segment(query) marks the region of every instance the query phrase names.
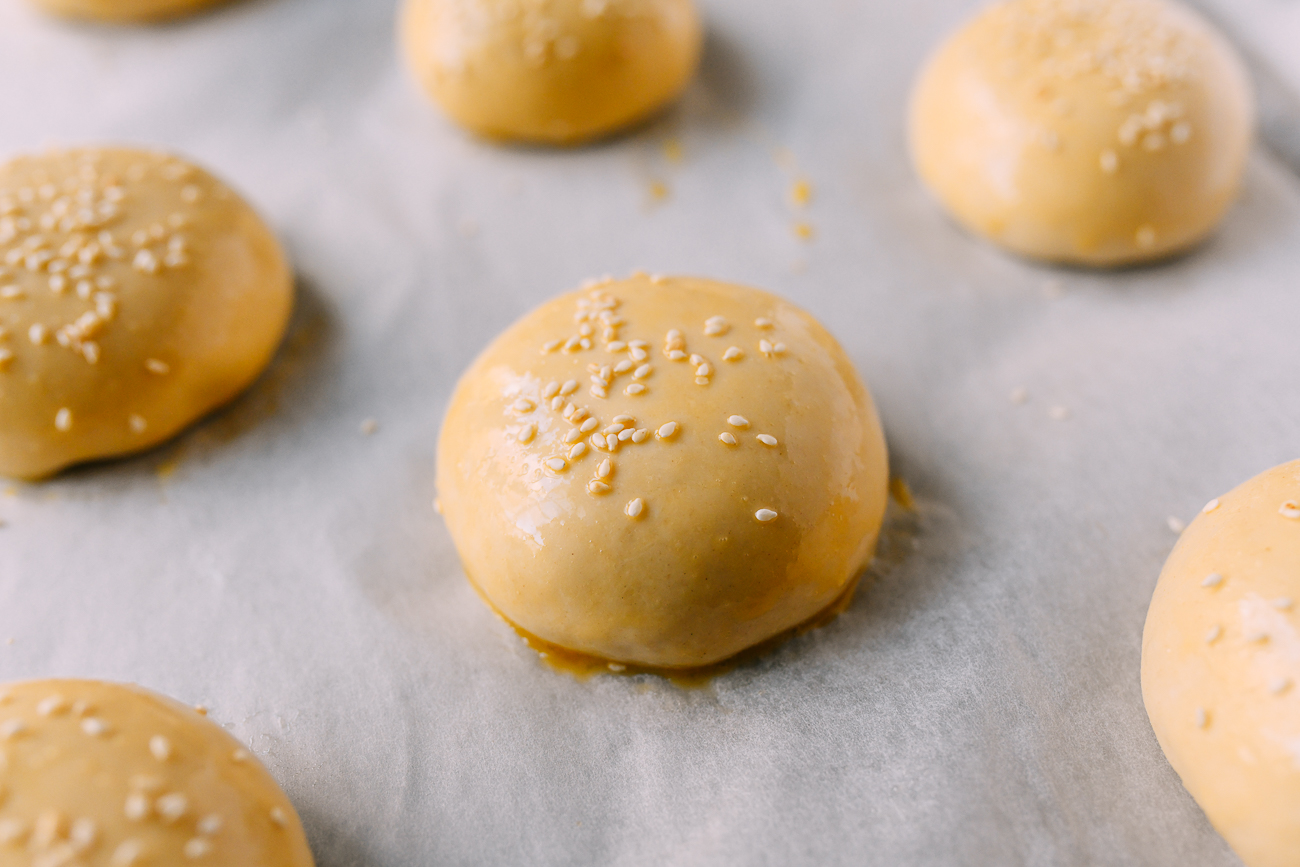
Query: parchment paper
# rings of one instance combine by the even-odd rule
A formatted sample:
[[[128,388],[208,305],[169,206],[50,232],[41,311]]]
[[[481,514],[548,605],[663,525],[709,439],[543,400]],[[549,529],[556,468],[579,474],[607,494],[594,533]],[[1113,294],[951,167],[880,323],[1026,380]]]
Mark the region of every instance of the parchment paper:
[[[267,762],[300,809],[321,867],[424,865],[1228,865],[1236,863],[1164,761],[1145,718],[1138,685],[1141,624],[1159,569],[1175,538],[1167,518],[1190,519],[1205,501],[1300,451],[1300,182],[1261,146],[1253,158],[1243,200],[1207,247],[1164,266],[1103,274],[1045,269],[1013,260],[956,230],[916,185],[906,161],[902,115],[911,78],[931,45],[978,5],[970,0],[703,0],[711,32],[701,76],[678,109],[637,133],[578,151],[485,146],[450,127],[410,83],[394,54],[391,0],[251,0],[172,27],[121,29],[66,26],[2,0],[0,21],[0,151],[9,154],[54,143],[129,142],[173,148],[212,167],[249,196],[283,234],[301,276],[294,328],[274,366],[247,396],[163,449],[0,493],[0,680],[61,675],[135,681],[208,708]],[[435,433],[456,375],[494,334],[539,302],[592,276],[640,269],[728,278],[781,292],[823,318],[871,382],[887,427],[894,469],[916,492],[918,513],[895,515],[875,575],[839,621],[695,691],[652,678],[575,679],[549,670],[474,596],[432,506]],[[1299,87],[1300,6],[1287,0],[1222,0],[1220,10]],[[790,187],[807,177],[817,192],[807,209],[791,204]]]

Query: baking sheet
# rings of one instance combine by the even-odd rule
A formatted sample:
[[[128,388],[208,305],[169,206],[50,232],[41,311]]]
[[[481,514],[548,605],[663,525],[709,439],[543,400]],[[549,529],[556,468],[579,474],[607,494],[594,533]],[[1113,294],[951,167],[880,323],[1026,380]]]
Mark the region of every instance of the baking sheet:
[[[1299,454],[1300,390],[1295,349],[1300,312],[1300,181],[1263,147],[1254,154],[1243,199],[1210,245],[1169,265],[1105,274],[1047,269],[1012,260],[956,231],[918,188],[907,167],[902,119],[909,81],[930,46],[978,4],[961,0],[896,3],[831,0],[703,0],[711,30],[702,74],[678,109],[634,134],[577,152],[484,146],[447,125],[404,76],[393,51],[393,4],[384,0],[251,0],[173,27],[110,30],[53,23],[10,0],[0,3],[0,152],[95,140],[171,147],[210,166],[248,194],[281,231],[300,273],[292,335],[268,374],[239,402],[158,451],[0,492],[0,680],[62,675],[131,680],[207,707],[266,761],[300,809],[321,867],[423,865],[1237,864],[1159,754],[1137,686],[1142,622],[1158,570],[1176,537],[1167,525],[1248,477]],[[436,431],[456,375],[497,331],[540,301],[591,276],[642,269],[744,281],[784,293],[829,323],[874,388],[890,439],[893,468],[916,492],[917,514],[895,516],[874,576],[840,620],[696,691],[650,677],[577,680],[548,670],[472,593],[432,505]],[[1284,0],[1222,1],[1220,10],[1295,85],[1300,7]],[[791,204],[791,185],[806,177],[817,192],[807,209]]]

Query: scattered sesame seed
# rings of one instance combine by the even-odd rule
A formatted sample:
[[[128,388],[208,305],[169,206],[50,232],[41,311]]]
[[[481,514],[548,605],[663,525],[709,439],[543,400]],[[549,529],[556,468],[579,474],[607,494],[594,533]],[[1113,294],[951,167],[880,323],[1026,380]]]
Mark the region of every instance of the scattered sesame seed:
[[[583,434],[580,428],[574,428],[567,433],[564,438],[564,442],[567,444],[571,444],[575,443],[582,438]]]
[[[1135,238],[1138,245],[1144,248],[1151,248],[1156,242],[1156,232],[1154,228],[1148,225],[1142,225],[1136,232]]]
[[[562,473],[568,469],[568,464],[563,458],[551,458],[544,462],[548,468],[557,473]]]
[[[773,352],[774,348],[772,344],[764,338],[759,341],[759,349],[762,354],[770,356]]]
[[[0,348],[0,371],[5,370],[13,360],[14,354],[11,350],[4,348]]]
[[[217,814],[209,814],[201,819],[197,824],[196,829],[199,833],[208,836],[214,835],[220,830],[224,823],[222,817]]]
[[[635,421],[635,417],[627,414],[621,414],[614,417],[612,420],[615,423],[626,425],[632,425]]]
[[[183,852],[186,857],[192,859],[198,859],[210,853],[212,849],[212,843],[202,837],[195,837],[186,842],[183,848]]]
[[[681,350],[672,350],[666,353],[666,355],[671,361],[685,361],[688,357],[687,353]]]
[[[745,417],[738,415],[732,415],[727,420],[730,425],[738,428],[745,429],[749,427],[750,423]]]
[[[629,359],[624,359],[613,367],[613,373],[620,375],[628,372],[636,365]]]
[[[170,365],[164,361],[155,358],[151,358],[146,360],[144,365],[147,371],[156,375],[167,375],[170,371]]]
[[[124,805],[124,815],[130,821],[141,821],[149,816],[152,810],[152,806],[146,796],[138,792],[128,795]]]
[[[1286,611],[1291,609],[1295,603],[1290,597],[1280,597],[1282,598],[1275,599],[1272,604],[1275,609]]]
[[[25,732],[27,728],[26,723],[21,719],[17,718],[13,718],[0,723],[0,740],[12,740]]]
[[[87,717],[81,721],[81,729],[86,735],[97,737],[109,734],[111,730],[109,724],[105,721],[96,717]]]
[[[61,432],[66,432],[70,430],[72,425],[72,414],[70,409],[66,408],[61,408],[56,414],[54,422],[55,428]]]
[[[602,431],[605,435],[616,434],[620,433],[626,427],[621,423],[616,423],[607,427]]]
[[[760,509],[755,512],[755,518],[761,523],[768,523],[774,520],[778,517],[778,513],[769,509]]]
[[[647,392],[647,387],[640,383],[631,383],[624,389],[624,393],[629,396],[637,396]]]
[[[629,357],[635,362],[644,362],[648,357],[648,353],[644,348],[634,347],[629,350]]]
[[[707,378],[713,373],[711,365],[706,362],[699,365],[696,370],[696,376],[700,378]]]
[[[632,439],[635,434],[634,430],[629,428],[622,431],[617,435],[620,442],[625,442]]]
[[[174,792],[161,796],[155,803],[155,807],[159,815],[168,823],[175,822],[185,815],[189,807],[188,800],[184,794],[178,792]]]
[[[137,414],[132,414],[128,416],[128,425],[132,432],[139,434],[144,432],[148,426],[147,420],[143,417]]]
[[[768,330],[774,328],[774,324],[770,319],[761,317],[756,319],[754,323],[755,327],[764,330]]]
[[[778,445],[778,441],[776,437],[766,434],[760,434],[755,437],[761,443],[770,447],[775,447]]]
[[[1246,636],[1247,643],[1267,643],[1270,639],[1269,634],[1263,631],[1255,631]]]
[[[1169,516],[1166,521],[1167,525],[1171,532],[1178,534],[1181,534],[1186,528],[1185,522],[1175,516]]]
[[[1101,170],[1106,174],[1111,175],[1117,172],[1119,165],[1119,161],[1118,156],[1113,149],[1106,149],[1101,152],[1099,160]]]
[[[1279,514],[1286,518],[1296,520],[1300,520],[1300,504],[1295,501],[1285,501],[1279,509]]]
[[[287,817],[285,812],[278,806],[272,808],[270,812],[271,821],[278,826],[283,827],[287,825]]]
[[[589,417],[582,422],[579,429],[583,433],[589,433],[597,428],[600,422],[594,417]]]
[[[74,849],[84,851],[90,848],[96,843],[98,835],[98,828],[93,819],[81,817],[76,819],[71,823],[69,837]]]
[[[554,398],[558,393],[561,385],[555,381],[550,381],[544,388],[541,395],[547,400]]]
[[[595,474],[596,478],[601,479],[606,479],[610,477],[613,471],[613,467],[612,462],[608,459],[604,459],[598,467]]]
[[[570,461],[574,461],[582,457],[586,453],[588,446],[584,443],[578,442],[569,450],[568,458]]]
[[[139,863],[144,851],[142,844],[135,840],[128,839],[117,846],[112,855],[111,867],[132,867]]]
[[[589,390],[593,397],[601,399],[605,399],[609,396],[606,388],[598,385],[593,385]]]
[[[1205,577],[1201,583],[1201,587],[1212,588],[1217,587],[1224,581],[1224,577],[1219,573],[1210,573]]]
[[[1203,729],[1207,727],[1208,723],[1208,713],[1204,708],[1198,707],[1195,713],[1195,724],[1198,729]]]
[[[155,735],[150,738],[149,745],[150,752],[158,761],[163,762],[167,761],[170,757],[172,753],[172,746],[170,740],[166,737],[162,735]]]
[[[725,335],[730,329],[730,325],[724,317],[719,316],[715,316],[705,321],[704,334],[707,336],[718,336]]]
[[[738,444],[736,439],[730,432],[724,432],[719,435],[718,439],[724,444],[730,446],[734,446]]]
[[[519,442],[525,444],[530,443],[534,438],[537,431],[536,425],[532,423],[528,423],[520,430],[517,436]],[[364,425],[363,430],[364,433]]]
[[[565,402],[562,396],[557,395],[551,399],[550,408],[553,412],[558,412]]]
[[[44,325],[40,323],[35,323],[30,326],[28,330],[29,341],[34,344],[41,345],[47,341],[49,332],[48,328]]]
[[[646,441],[650,434],[648,429],[641,428],[634,431],[631,438],[633,443],[640,444]]]
[[[625,514],[630,518],[634,519],[638,518],[643,514],[644,508],[644,501],[640,498],[635,498],[628,503],[625,508]]]
[[[1208,513],[1212,512],[1218,508],[1220,504],[1220,500],[1216,498],[1210,501],[1203,507],[1202,512],[1204,513]]]
[[[36,706],[36,710],[39,715],[47,717],[65,711],[68,706],[67,700],[62,695],[52,695],[40,701]]]
[[[1291,678],[1282,676],[1275,679],[1270,683],[1269,690],[1272,694],[1278,695],[1286,691],[1292,684]]]
[[[590,494],[599,496],[608,493],[612,488],[606,483],[598,479],[594,479],[588,482],[587,489]]]
[[[605,438],[606,446],[607,450],[613,452],[617,451],[619,445],[619,441],[616,435],[606,435]]]
[[[656,436],[660,439],[671,439],[677,432],[680,426],[675,422],[668,422],[660,427],[656,432]]]
[[[536,408],[533,402],[527,399],[522,398],[515,401],[512,405],[512,409],[517,413],[527,413],[531,412]]]
[[[563,383],[559,390],[559,394],[567,396],[577,391],[580,385],[574,380],[570,379]]]
[[[242,763],[249,760],[251,756],[247,750],[242,748],[238,748],[231,753],[231,760],[236,763]]]
[[[647,378],[653,371],[652,365],[646,364],[641,364],[633,373],[633,377],[638,380]]]
[[[1205,641],[1208,644],[1212,644],[1220,638],[1222,634],[1222,628],[1219,624],[1215,624],[1206,632]]]
[[[612,341],[607,344],[606,348],[608,352],[615,353],[623,351],[626,349],[628,344],[622,341],[616,341]]]

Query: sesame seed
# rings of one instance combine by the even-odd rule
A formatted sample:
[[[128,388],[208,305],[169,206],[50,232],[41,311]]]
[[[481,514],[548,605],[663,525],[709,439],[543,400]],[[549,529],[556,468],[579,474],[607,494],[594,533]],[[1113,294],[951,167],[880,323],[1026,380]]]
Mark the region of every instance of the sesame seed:
[[[634,347],[629,350],[629,357],[635,362],[644,362],[648,357],[648,353],[644,348]]]
[[[521,398],[512,404],[512,409],[517,413],[527,413],[532,411],[536,408],[531,400]]]
[[[155,274],[159,271],[160,267],[159,259],[148,249],[142,249],[137,252],[132,264],[135,269],[144,273]]]
[[[1289,677],[1282,676],[1277,678],[1272,681],[1269,687],[1269,691],[1275,695],[1283,693],[1291,686],[1292,682]]]
[[[730,329],[730,325],[724,317],[720,316],[715,316],[706,320],[704,327],[704,334],[707,336],[720,336],[726,334]]]
[[[681,340],[683,336],[681,331],[677,329],[671,329],[666,334],[665,338],[666,342],[673,342]]]
[[[220,830],[224,823],[220,815],[214,814],[209,814],[203,818],[197,823],[196,830],[201,834],[208,836],[214,835]]]
[[[1275,599],[1272,604],[1275,609],[1286,611],[1289,610],[1293,607],[1294,603],[1292,599],[1288,597],[1280,597],[1282,598]]]
[[[677,432],[680,426],[675,422],[668,422],[660,427],[656,433],[657,437],[661,439],[671,439]]]
[[[284,827],[287,823],[287,817],[284,811],[278,806],[272,808],[269,815],[272,822],[278,826]]]
[[[730,425],[738,428],[745,429],[751,425],[745,417],[738,415],[731,415],[727,420]]]
[[[712,372],[712,366],[706,362],[699,365],[696,370],[696,377],[705,378],[711,376]]]
[[[1246,636],[1247,643],[1266,643],[1271,639],[1267,632],[1260,631],[1255,631]]]
[[[595,474],[596,478],[603,480],[609,478],[613,471],[613,467],[612,462],[608,459],[604,459],[598,467]]]
[[[568,464],[564,459],[558,458],[551,458],[544,462],[547,467],[557,473],[562,473],[568,469]]]
[[[558,394],[560,387],[560,383],[551,380],[545,387],[542,392],[542,395],[545,399],[550,400]]]
[[[632,416],[627,414],[621,414],[614,417],[612,421],[615,423],[626,425],[630,425],[634,423],[636,419]]]
[[[1206,632],[1205,641],[1208,644],[1212,644],[1220,638],[1222,634],[1222,628],[1219,624],[1215,624]]]
[[[110,733],[111,729],[107,722],[97,717],[87,717],[81,721],[81,728],[84,733],[93,737],[103,736]]]
[[[1202,512],[1204,513],[1208,513],[1212,512],[1218,508],[1220,504],[1220,500],[1216,498],[1210,501],[1203,507]]]
[[[631,383],[624,389],[624,393],[629,396],[637,396],[646,392],[647,388],[646,386],[640,383]]]
[[[571,402],[564,407],[562,415],[567,419],[573,420],[572,417],[577,410],[576,405]]]
[[[551,340],[544,344],[542,348],[542,353],[551,353],[557,350],[562,346],[563,342],[562,340]]]
[[[151,358],[146,360],[144,365],[147,371],[155,375],[167,375],[170,371],[170,365],[163,361],[155,358]]]
[[[142,844],[135,840],[128,839],[117,846],[112,855],[111,867],[132,867],[140,861],[144,851]]]
[[[608,352],[615,353],[620,352],[626,349],[628,344],[622,341],[616,341],[608,342],[606,348]]]
[[[613,371],[616,374],[624,374],[631,370],[636,365],[629,359],[625,359],[614,366]]]
[[[723,444],[730,446],[734,446],[738,444],[736,439],[730,432],[721,433],[718,438]]]
[[[1136,232],[1135,238],[1137,243],[1140,247],[1147,248],[1154,246],[1156,239],[1156,232],[1154,228],[1148,225],[1142,225]]]
[[[778,445],[778,441],[776,437],[766,434],[760,434],[755,437],[761,443],[770,447],[775,447]]]
[[[56,414],[54,422],[55,428],[61,432],[66,432],[70,430],[72,425],[72,414],[70,409],[66,408],[61,408]]]
[[[702,355],[696,354],[690,354],[689,360],[692,365],[698,365],[703,364],[706,360]]]
[[[1279,514],[1286,518],[1296,520],[1300,520],[1300,504],[1295,501],[1285,501],[1279,509]]]
[[[4,348],[0,348],[0,371],[5,370],[13,360],[14,354],[11,350]]]
[[[696,384],[702,386],[706,386],[710,384],[710,380],[708,377],[698,376],[694,379]]]
[[[130,821],[141,821],[150,815],[152,807],[147,797],[140,793],[133,793],[127,796],[124,806],[124,815]]]
[[[625,442],[632,439],[636,432],[632,429],[625,429],[617,435],[620,442]]]
[[[189,807],[188,800],[184,794],[178,792],[174,792],[161,796],[155,803],[155,807],[160,816],[168,823],[175,822],[185,815]]]
[[[774,324],[770,319],[761,317],[756,319],[754,323],[755,327],[764,330],[768,330],[774,328]]]
[[[636,444],[640,444],[646,441],[650,435],[647,429],[642,428],[635,431],[632,436],[632,442]]]
[[[591,417],[583,421],[579,429],[583,433],[589,433],[599,425],[598,419]]]
[[[1210,573],[1205,577],[1201,583],[1201,586],[1207,588],[1213,588],[1218,586],[1224,581],[1224,577],[1219,573]]]
[[[519,442],[525,444],[530,443],[533,439],[537,431],[536,425],[532,423],[528,423],[520,430],[517,436]]]
[[[19,300],[26,297],[25,292],[19,287],[15,285],[0,287],[0,300]]]
[[[597,479],[593,479],[587,484],[587,489],[590,494],[599,496],[608,493],[612,488],[606,483]]]
[[[739,347],[731,346],[723,353],[723,360],[730,362],[737,361],[743,359],[744,353]]]
[[[605,435],[616,434],[620,433],[625,427],[622,423],[615,424],[611,424],[602,431]]]
[[[755,518],[761,523],[768,523],[774,520],[778,517],[778,513],[769,509],[760,509],[755,512]]]
[[[128,425],[132,432],[139,434],[144,432],[148,426],[147,420],[143,417],[137,414],[132,414],[128,416]]]
[[[607,389],[598,385],[593,385],[590,390],[591,395],[597,398],[604,399],[608,397]]]
[[[786,353],[787,349],[786,344],[778,342],[773,345],[773,353],[777,355],[781,355]]]
[[[27,728],[26,724],[22,719],[14,718],[0,723],[0,740],[12,740],[25,732]]]
[[[76,819],[71,823],[69,837],[74,849],[84,851],[92,847],[98,839],[98,828],[94,820],[85,817],[81,817]]]
[[[773,347],[771,343],[765,339],[759,340],[759,351],[765,355],[771,355],[773,352]]]
[[[570,379],[563,383],[559,390],[559,394],[567,396],[577,391],[580,385],[574,380]]]
[[[630,518],[634,519],[638,518],[643,514],[644,508],[644,501],[640,498],[635,498],[628,503],[625,508],[625,514]]]
[[[597,374],[593,374],[590,378],[591,382],[596,386],[604,389],[609,387],[610,383],[609,379]]]
[[[212,849],[211,842],[201,837],[195,837],[186,842],[183,848],[183,852],[186,857],[192,859],[198,859],[210,853]]]
[[[1186,121],[1179,121],[1173,125],[1170,131],[1170,139],[1176,145],[1180,145],[1184,144],[1190,139],[1192,131],[1191,125]]]
[[[559,411],[565,402],[562,396],[557,395],[551,399],[550,408],[553,411]]]
[[[1169,516],[1165,522],[1172,533],[1181,534],[1186,528],[1185,523],[1180,519],[1174,516]]]
[[[604,435],[599,433],[595,433],[590,437],[589,442],[594,449],[601,450],[607,450],[607,444]]]
[[[26,823],[16,818],[5,817],[0,820],[0,845],[10,845],[21,841],[28,831]]]
[[[615,435],[606,435],[605,439],[607,450],[613,452],[617,451],[619,445],[619,441]]]
[[[38,345],[44,344],[48,338],[49,331],[46,326],[40,323],[35,323],[30,326],[28,330],[28,336],[31,343]]]
[[[633,373],[633,377],[638,380],[647,378],[653,371],[652,365],[646,364],[641,364]]]
[[[170,740],[166,737],[162,735],[155,735],[150,738],[149,745],[150,752],[158,761],[163,762],[167,761],[170,757],[172,753],[172,746]]]
[[[1195,713],[1195,724],[1197,728],[1202,729],[1206,728],[1208,723],[1208,714],[1204,708],[1198,707]]]
[[[678,350],[672,350],[665,354],[671,361],[683,361],[687,360],[688,356],[684,351]]]
[[[570,461],[574,461],[582,457],[586,453],[588,446],[584,443],[578,442],[570,450],[568,454],[568,458]]]
[[[632,349],[647,350],[650,344],[646,341],[637,339],[628,342],[628,346],[632,348]]]
[[[1118,156],[1113,149],[1105,149],[1100,153],[1099,161],[1101,169],[1104,173],[1109,175],[1117,172],[1119,165],[1119,161]]]
[[[251,756],[247,750],[242,748],[238,748],[231,753],[231,760],[236,763],[242,763],[249,760]]]

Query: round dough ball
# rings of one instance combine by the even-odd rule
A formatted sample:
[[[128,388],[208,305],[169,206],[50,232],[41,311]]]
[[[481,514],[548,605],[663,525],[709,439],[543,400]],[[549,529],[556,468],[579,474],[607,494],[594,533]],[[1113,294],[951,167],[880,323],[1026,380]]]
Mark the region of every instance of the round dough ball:
[[[1143,638],[1142,687],[1147,712],[1164,754],[1207,816],[1249,867],[1296,867],[1300,862],[1300,464],[1300,459],[1269,470],[1212,503],[1186,530],[1163,568],[1148,614]]]
[[[569,145],[601,136],[642,120],[675,98],[686,87],[698,63],[703,31],[693,0],[405,0],[400,35],[410,67],[423,86],[456,122],[484,137]]]
[[[178,17],[198,12],[225,0],[32,0],[36,5],[51,13],[70,18],[109,22],[134,22],[157,21]]]
[[[1235,198],[1252,139],[1255,107],[1248,76],[1236,53],[1205,21],[1181,5],[1165,0],[1006,0],[984,11],[940,48],[921,75],[912,99],[910,130],[913,160],[921,177],[964,226],[1015,252],[1036,259],[1095,266],[1115,266],[1161,258],[1193,246],[1211,232]]]
[[[493,342],[462,377],[447,413],[438,449],[438,487],[442,511],[469,578],[492,606],[510,622],[554,645],[603,659],[659,668],[694,668],[718,662],[816,616],[843,595],[872,555],[885,510],[888,478],[884,438],[871,397],[838,343],[812,317],[772,294],[710,280],[635,277],[556,298],[524,317]]]
[[[242,391],[267,364],[285,329],[292,302],[292,276],[276,238],[247,204],[211,175],[172,156],[130,150],[71,150],[17,159],[0,167],[0,474],[36,479],[78,462],[139,451],[160,442]]]
[[[44,680],[0,685],[0,863],[7,865],[102,865],[114,867],[196,863],[217,867],[311,867],[313,861],[298,815],[271,775],[240,743],[196,711],[141,687],[84,680]]]

